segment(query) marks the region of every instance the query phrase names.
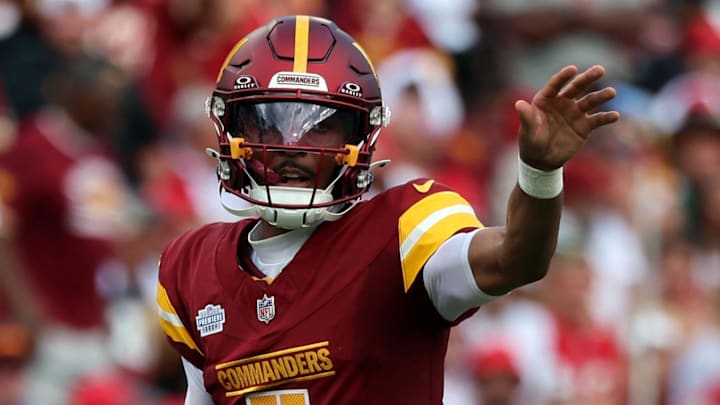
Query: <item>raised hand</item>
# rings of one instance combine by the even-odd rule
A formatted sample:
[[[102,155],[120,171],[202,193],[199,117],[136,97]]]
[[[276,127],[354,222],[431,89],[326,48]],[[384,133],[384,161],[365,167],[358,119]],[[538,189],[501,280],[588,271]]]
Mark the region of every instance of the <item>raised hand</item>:
[[[579,74],[576,66],[566,66],[554,75],[534,97],[531,104],[523,100],[516,101],[515,108],[520,116],[521,126],[519,133],[519,149],[522,160],[529,165],[542,170],[551,170],[561,167],[580,150],[594,129],[618,121],[621,115],[616,111],[596,111],[594,110],[616,96],[615,88],[608,87],[592,92],[587,91],[605,74],[604,67],[594,66]]]

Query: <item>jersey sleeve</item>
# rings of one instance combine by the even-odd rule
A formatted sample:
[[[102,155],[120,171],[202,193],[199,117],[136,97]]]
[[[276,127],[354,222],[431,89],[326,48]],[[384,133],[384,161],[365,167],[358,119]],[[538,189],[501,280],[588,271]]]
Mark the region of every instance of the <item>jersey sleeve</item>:
[[[203,368],[205,357],[200,345],[191,332],[191,320],[188,315],[182,298],[184,293],[179,287],[182,274],[182,266],[177,264],[176,252],[178,241],[170,244],[162,254],[159,265],[159,279],[156,298],[159,324],[172,347],[184,358],[199,369]]]
[[[464,314],[483,305],[493,301],[502,296],[495,296],[484,293],[477,285],[469,262],[468,251],[472,239],[479,230],[471,232],[456,234],[442,244],[426,263],[422,273],[425,289],[439,314],[448,321],[454,323],[462,319]]]
[[[430,179],[423,179],[406,184],[403,198],[405,207],[398,220],[399,250],[405,291],[407,292],[413,284],[427,261],[444,242],[457,233],[483,228],[483,224],[477,217],[472,207],[466,199],[456,192]]]

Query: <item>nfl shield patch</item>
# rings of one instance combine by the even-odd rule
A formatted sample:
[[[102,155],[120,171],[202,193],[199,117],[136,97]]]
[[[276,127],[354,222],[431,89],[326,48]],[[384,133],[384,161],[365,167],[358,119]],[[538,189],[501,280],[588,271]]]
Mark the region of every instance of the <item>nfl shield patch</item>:
[[[257,300],[257,314],[258,320],[267,324],[275,317],[275,296],[268,297],[265,293],[262,298]]]

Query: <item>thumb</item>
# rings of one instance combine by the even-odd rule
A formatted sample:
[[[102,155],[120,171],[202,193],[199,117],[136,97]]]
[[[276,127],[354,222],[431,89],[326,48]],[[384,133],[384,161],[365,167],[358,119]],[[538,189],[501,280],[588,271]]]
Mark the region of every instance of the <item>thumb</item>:
[[[521,124],[521,128],[526,129],[532,127],[533,115],[533,106],[524,100],[517,100],[514,105],[515,109],[519,116]]]

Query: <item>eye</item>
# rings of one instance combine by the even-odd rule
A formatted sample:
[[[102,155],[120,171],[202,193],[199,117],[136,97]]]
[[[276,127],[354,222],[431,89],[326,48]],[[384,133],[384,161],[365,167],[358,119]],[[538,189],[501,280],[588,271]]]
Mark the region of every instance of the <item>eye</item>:
[[[314,125],[312,131],[318,133],[326,133],[331,130],[331,126],[328,119],[326,119]]]
[[[269,144],[283,144],[283,138],[280,132],[276,127],[273,127],[268,129],[259,131],[259,142]]]

